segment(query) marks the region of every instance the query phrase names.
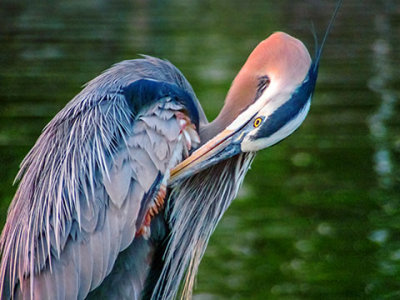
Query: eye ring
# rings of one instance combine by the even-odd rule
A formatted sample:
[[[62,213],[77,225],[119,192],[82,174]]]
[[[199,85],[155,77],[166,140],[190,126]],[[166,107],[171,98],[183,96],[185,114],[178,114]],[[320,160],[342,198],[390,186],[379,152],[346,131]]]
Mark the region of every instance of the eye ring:
[[[262,118],[260,117],[259,117],[255,119],[253,124],[254,128],[256,128],[260,126],[262,122]]]

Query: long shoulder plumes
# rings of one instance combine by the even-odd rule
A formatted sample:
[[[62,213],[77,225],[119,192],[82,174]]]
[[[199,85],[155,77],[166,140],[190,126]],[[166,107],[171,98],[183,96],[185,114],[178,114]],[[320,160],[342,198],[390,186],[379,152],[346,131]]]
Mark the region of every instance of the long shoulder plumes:
[[[49,298],[77,297],[82,298],[99,285],[112,268],[118,253],[128,246],[141,226],[147,210],[151,209],[158,190],[162,185],[169,168],[179,162],[196,139],[193,129],[180,127],[189,116],[194,123],[207,122],[189,84],[177,69],[167,62],[153,58],[126,61],[116,65],[89,83],[46,127],[36,143],[23,162],[18,177],[21,181],[9,211],[8,218],[1,237],[1,248],[0,287],[4,298],[12,297],[14,293],[40,299],[45,295]]]

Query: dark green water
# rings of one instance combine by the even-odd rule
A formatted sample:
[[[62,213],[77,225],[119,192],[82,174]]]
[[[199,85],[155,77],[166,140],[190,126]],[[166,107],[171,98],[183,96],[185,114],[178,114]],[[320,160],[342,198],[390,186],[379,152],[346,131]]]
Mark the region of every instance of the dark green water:
[[[321,63],[318,84],[309,116],[297,132],[280,144],[259,153],[245,181],[240,194],[228,211],[212,238],[199,272],[195,299],[400,299],[400,71],[400,1],[351,1],[344,3],[326,46]],[[168,59],[180,68],[192,84],[208,116],[211,120],[220,109],[232,79],[256,44],[274,31],[281,30],[300,38],[313,54],[314,46],[310,23],[314,23],[321,38],[336,1],[309,0],[305,1],[160,1],[40,1],[35,2],[3,0],[0,5],[0,221],[4,224],[7,208],[16,188],[12,183],[22,159],[36,140],[45,124],[79,91],[82,85],[115,62],[136,57],[142,53]]]

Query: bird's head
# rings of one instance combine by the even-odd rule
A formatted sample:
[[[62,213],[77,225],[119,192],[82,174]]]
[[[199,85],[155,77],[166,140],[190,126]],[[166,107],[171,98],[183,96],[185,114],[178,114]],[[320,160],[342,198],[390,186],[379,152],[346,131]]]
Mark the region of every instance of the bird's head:
[[[262,42],[255,48],[234,80],[226,98],[225,104],[217,118],[203,129],[201,136],[205,143],[171,171],[171,178],[172,182],[191,175],[219,162],[242,152],[254,152],[276,144],[296,130],[304,120],[308,112],[317,77],[319,57],[313,62],[304,44],[299,40],[285,33],[276,32]]]
[[[329,23],[320,47],[317,43],[315,58],[311,60],[309,53],[303,43],[290,35],[280,32],[274,33],[255,48],[234,80],[226,98],[225,104],[219,115],[214,121],[200,129],[200,134],[203,145],[195,151],[186,159],[170,171],[170,184],[196,173],[219,162],[244,152],[254,152],[273,145],[284,139],[296,130],[304,120],[309,110],[317,78],[319,63],[323,47],[332,27],[342,2],[339,0]]]
[[[221,133],[235,133],[236,143],[240,144],[240,151],[245,152],[257,151],[277,143],[292,133],[303,121],[308,111],[315,84],[317,73],[313,66],[309,53],[303,43],[287,34],[278,31],[259,44],[253,51],[235,79],[228,93],[225,105],[217,119],[209,126],[217,126],[222,123],[225,128]]]

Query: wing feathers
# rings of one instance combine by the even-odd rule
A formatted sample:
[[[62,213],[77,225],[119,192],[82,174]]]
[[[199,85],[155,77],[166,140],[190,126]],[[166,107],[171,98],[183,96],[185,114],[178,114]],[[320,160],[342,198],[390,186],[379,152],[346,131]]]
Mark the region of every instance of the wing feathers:
[[[126,199],[131,179],[132,179],[132,170],[129,165],[127,158],[125,158],[122,163],[120,167],[114,167],[110,172],[110,178],[105,178],[103,183],[108,194],[110,198],[113,202],[119,209],[122,205],[124,200]]]
[[[175,84],[162,84],[161,90],[164,94],[156,93],[152,95],[163,97],[138,105],[132,102],[135,95],[128,101],[124,89],[113,90],[106,88],[108,83],[115,83],[110,70],[91,83],[52,120],[24,161],[18,176],[22,179],[12,205],[1,239],[0,293],[5,296],[17,287],[15,296],[40,299],[85,298],[89,292],[97,287],[111,271],[119,253],[133,243],[137,229],[136,223],[140,209],[146,211],[153,199],[145,196],[157,180],[162,181],[169,168],[182,159],[185,147],[180,126],[175,116],[176,112],[188,111],[195,116],[196,104],[190,103],[185,107],[190,92],[181,93]],[[129,278],[129,294],[140,294],[145,274],[140,273],[137,280]],[[133,273],[145,271],[147,262],[136,262],[134,258],[129,266],[134,268]],[[149,255],[150,247],[141,245],[146,253],[142,253],[141,258]],[[152,62],[159,67],[163,66],[158,60]],[[132,74],[132,70],[124,75],[125,80]],[[150,86],[158,86],[154,80]],[[179,85],[187,83],[180,79]],[[184,100],[176,98],[184,95]],[[135,92],[136,87],[128,92]]]
[[[91,284],[93,275],[93,258],[91,250],[87,243],[80,243],[75,247],[73,252],[76,263],[76,267],[79,275],[79,280],[78,299],[84,299],[91,289]]]
[[[91,252],[90,250],[90,255],[92,255],[94,259],[93,268],[91,288],[91,290],[95,288],[100,284],[104,277],[103,262],[104,259],[103,254],[102,240],[103,236],[103,231],[96,231],[89,239],[88,243],[90,244]]]

